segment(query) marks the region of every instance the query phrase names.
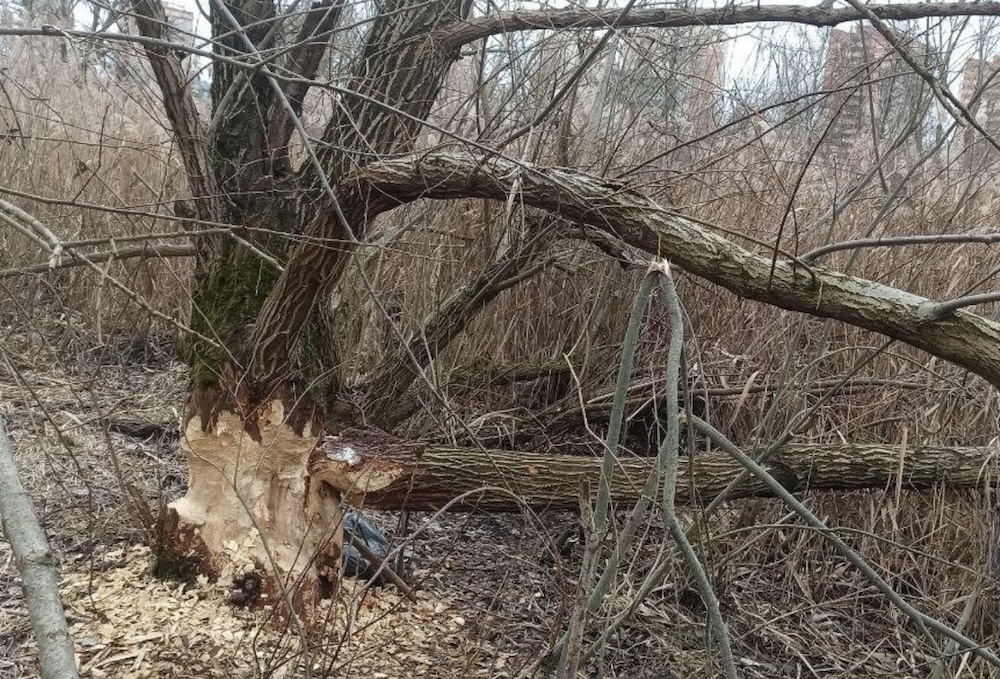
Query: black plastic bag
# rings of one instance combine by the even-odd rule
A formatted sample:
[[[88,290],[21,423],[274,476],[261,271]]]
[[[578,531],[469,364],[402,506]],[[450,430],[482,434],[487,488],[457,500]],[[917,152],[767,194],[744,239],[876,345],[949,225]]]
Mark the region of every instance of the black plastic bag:
[[[353,577],[370,581],[374,577],[374,584],[379,585],[385,584],[386,580],[384,571],[375,577],[378,566],[372,563],[362,555],[360,551],[352,544],[351,537],[367,546],[370,551],[381,560],[385,560],[389,553],[389,540],[372,524],[353,508],[347,508],[343,516],[343,524],[345,535],[343,550],[344,573],[345,577]],[[386,569],[391,566],[386,563]]]

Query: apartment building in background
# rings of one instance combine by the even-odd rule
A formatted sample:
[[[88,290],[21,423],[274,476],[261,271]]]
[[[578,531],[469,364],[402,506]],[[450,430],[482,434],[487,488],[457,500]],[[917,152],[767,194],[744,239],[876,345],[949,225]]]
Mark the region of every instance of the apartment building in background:
[[[190,47],[194,47],[194,35],[195,17],[193,12],[177,5],[165,3],[164,8],[167,17],[167,21],[170,25],[169,38],[171,42],[181,43]]]
[[[682,99],[680,103],[680,116],[688,129],[696,131],[700,129],[708,130],[717,125],[719,121],[719,114],[726,74],[726,61],[729,39],[726,33],[719,30],[703,29],[696,35],[697,41],[692,44],[693,53],[689,62],[681,70],[683,81]]]
[[[960,100],[979,125],[987,132],[992,135],[1000,134],[1000,55],[990,59],[968,58],[963,67]],[[983,137],[982,133],[971,126],[966,126],[961,133],[964,160],[967,167],[975,168],[994,157],[1000,158],[1000,154],[990,142]]]
[[[897,65],[896,60],[891,54],[892,48],[881,34],[871,26],[855,26],[848,30],[830,29],[823,71],[823,90],[827,92],[822,108],[821,129],[830,128],[825,139],[829,149],[844,150],[855,145],[861,136],[871,134],[872,115],[879,118],[888,103],[892,67]]]

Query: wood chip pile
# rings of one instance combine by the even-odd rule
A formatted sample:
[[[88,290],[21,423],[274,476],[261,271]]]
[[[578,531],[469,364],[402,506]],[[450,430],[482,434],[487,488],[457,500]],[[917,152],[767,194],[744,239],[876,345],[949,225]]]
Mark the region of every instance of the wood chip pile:
[[[80,671],[84,677],[133,679],[170,678],[259,677],[269,668],[274,678],[299,676],[304,656],[298,635],[267,620],[266,611],[237,608],[226,602],[231,589],[224,583],[199,582],[195,587],[158,580],[148,573],[150,558],[148,547],[135,547],[127,553],[109,554],[110,559],[118,558],[117,566],[98,572],[77,571],[67,574],[62,585],[63,599],[77,648]],[[314,653],[313,672],[331,672],[331,676],[381,677],[442,676],[442,655],[453,660],[463,653],[465,619],[444,602],[422,596],[415,605],[390,589],[365,590],[359,582],[345,581],[343,594],[329,611],[331,634],[326,643],[340,646],[338,652]],[[494,671],[482,676],[499,676]]]

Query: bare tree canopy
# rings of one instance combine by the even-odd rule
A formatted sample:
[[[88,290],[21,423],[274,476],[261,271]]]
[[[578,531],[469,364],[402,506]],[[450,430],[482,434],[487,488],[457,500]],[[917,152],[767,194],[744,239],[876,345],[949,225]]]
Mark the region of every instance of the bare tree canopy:
[[[111,454],[128,509],[154,537],[159,575],[238,583],[240,603],[278,602],[306,648],[342,581],[346,505],[386,510],[575,511],[583,543],[557,616],[532,662],[568,678],[583,672],[675,568],[703,605],[712,659],[701,673],[732,677],[754,634],[732,623],[719,577],[748,550],[715,548],[715,537],[745,530],[750,498],[773,497],[803,527],[916,628],[934,636],[935,676],[946,676],[953,655],[992,672],[996,632],[947,610],[931,618],[897,591],[901,578],[888,577],[809,509],[813,490],[892,492],[896,513],[905,489],[992,490],[1000,376],[999,256],[1000,153],[1000,2],[863,3],[858,0],[795,5],[553,7],[463,0],[389,0],[373,3],[207,0],[204,16],[154,0],[133,0],[120,7],[49,2],[0,4],[0,55],[12,62],[0,78],[0,262],[0,320],[19,356],[0,355],[19,389],[44,352],[81,346],[84,327],[99,348],[144,357],[159,350],[184,364],[181,425],[114,427],[117,405],[66,422],[44,414],[62,440],[99,422],[109,452],[112,434],[178,432],[188,477],[160,502],[157,521]],[[391,554],[366,552],[410,600],[421,595]],[[67,337],[21,336],[26,310],[37,308]],[[990,519],[981,517],[977,558],[992,549]],[[786,538],[754,537],[784,560]],[[965,591],[947,591],[932,601],[967,601]]]

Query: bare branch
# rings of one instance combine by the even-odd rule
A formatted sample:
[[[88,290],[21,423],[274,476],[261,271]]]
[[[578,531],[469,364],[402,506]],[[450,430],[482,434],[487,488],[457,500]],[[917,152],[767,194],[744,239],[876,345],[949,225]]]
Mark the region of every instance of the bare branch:
[[[0,220],[6,223],[44,249],[51,251],[50,260],[47,266],[54,267],[59,264],[64,246],[51,231],[32,215],[22,210],[16,206],[4,200],[0,200]]]
[[[586,29],[606,29],[614,24],[617,28],[636,27],[669,28],[674,27],[735,25],[749,23],[791,23],[823,27],[867,19],[866,15],[854,8],[825,9],[815,6],[753,6],[737,7],[727,5],[720,8],[704,9],[652,9],[634,10],[619,20],[620,9],[591,10],[587,9],[547,10],[501,13],[452,24],[438,30],[438,38],[451,47],[457,47],[498,34],[529,30]],[[963,16],[1000,16],[1000,3],[936,3],[899,5],[867,5],[868,11],[877,18],[892,21]]]
[[[0,514],[4,533],[13,550],[21,577],[22,587],[37,645],[43,679],[72,679],[78,676],[74,654],[74,649],[59,596],[56,561],[31,506],[31,500],[20,483],[9,440],[5,432],[3,418],[0,416]]]
[[[358,174],[358,180],[368,182],[374,210],[388,209],[395,203],[408,202],[422,197],[443,199],[465,197],[504,199],[518,181],[523,202],[607,231],[623,241],[658,257],[667,256],[687,271],[718,284],[743,297],[768,303],[782,308],[840,320],[890,336],[962,366],[1000,387],[1000,324],[961,310],[943,319],[928,319],[925,312],[928,299],[902,290],[816,266],[807,271],[793,261],[777,260],[772,273],[771,260],[742,248],[701,225],[621,185],[561,168],[543,169],[491,155],[454,150],[439,150],[376,163]]]
[[[923,311],[926,318],[936,320],[944,318],[959,309],[972,306],[1000,301],[1000,292],[993,292],[965,296],[942,302],[929,302],[924,306]]]
[[[137,258],[154,259],[195,256],[197,248],[193,245],[173,245],[157,246],[145,245],[106,251],[88,253],[83,257],[78,257],[77,253],[70,248],[65,251],[72,259],[64,259],[54,266],[47,263],[4,269],[0,269],[0,279],[4,279],[23,275],[44,273],[55,270],[84,266],[103,262]]]
[[[833,531],[796,498],[767,470],[733,444],[708,423],[693,417],[692,422],[700,432],[708,436],[717,445],[766,486],[806,523],[820,531],[842,556],[863,574],[875,588],[916,624],[933,630],[954,641],[994,666],[1000,668],[1000,658],[987,647],[973,641],[936,619],[918,610],[901,597],[883,577],[857,552],[850,547]]]
[[[940,244],[959,244],[972,243],[991,244],[1000,242],[1000,233],[989,233],[985,234],[938,234],[910,236],[858,239],[825,245],[799,256],[800,261],[810,262],[833,252],[856,249],[876,247],[892,247],[927,244],[935,245]]]

